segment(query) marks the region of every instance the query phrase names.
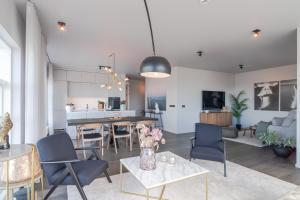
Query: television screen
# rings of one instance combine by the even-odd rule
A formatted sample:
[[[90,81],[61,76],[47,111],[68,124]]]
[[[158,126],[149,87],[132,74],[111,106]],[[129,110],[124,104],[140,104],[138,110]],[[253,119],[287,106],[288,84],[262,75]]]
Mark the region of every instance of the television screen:
[[[111,108],[113,110],[120,110],[120,97],[109,97],[108,100],[108,104]]]
[[[205,110],[217,110],[222,109],[225,105],[225,92],[217,91],[202,91],[202,109]]]

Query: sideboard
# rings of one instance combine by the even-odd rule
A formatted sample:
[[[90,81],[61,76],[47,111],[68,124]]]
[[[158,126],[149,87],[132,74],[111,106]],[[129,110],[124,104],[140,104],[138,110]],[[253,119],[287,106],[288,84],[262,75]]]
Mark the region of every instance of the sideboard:
[[[201,112],[200,115],[200,123],[213,124],[218,125],[223,127],[232,126],[232,113],[230,112],[211,112],[205,113],[207,112]]]

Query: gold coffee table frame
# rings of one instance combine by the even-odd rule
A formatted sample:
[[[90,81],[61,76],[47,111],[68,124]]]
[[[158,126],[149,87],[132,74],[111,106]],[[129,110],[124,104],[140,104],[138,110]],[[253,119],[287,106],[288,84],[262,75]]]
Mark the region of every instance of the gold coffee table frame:
[[[123,167],[126,168],[126,167],[120,160],[120,192],[126,194],[133,195],[137,196],[144,197],[148,200],[153,199],[164,200],[168,200],[164,198],[163,197],[164,193],[167,185],[173,183],[192,178],[197,176],[201,176],[204,175],[205,177],[205,200],[208,200],[208,175],[209,171],[206,171],[202,173],[184,177],[164,183],[159,184],[150,188],[146,188],[143,184],[141,184],[146,191],[146,194],[142,194],[126,191],[124,190],[123,185]],[[159,197],[153,196],[150,195],[150,190],[157,188],[159,187],[162,187]],[[127,170],[131,173],[132,173],[128,168]]]

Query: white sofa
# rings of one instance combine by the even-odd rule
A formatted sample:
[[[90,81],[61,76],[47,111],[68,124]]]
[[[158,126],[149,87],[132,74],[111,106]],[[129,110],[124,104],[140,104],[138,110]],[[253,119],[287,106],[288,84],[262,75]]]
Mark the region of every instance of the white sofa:
[[[272,126],[271,124],[268,128],[269,131],[273,131],[277,133],[282,137],[285,138],[296,137],[296,116],[297,114],[295,110],[291,111],[290,111],[287,117],[282,118],[278,117],[274,117],[272,121]]]

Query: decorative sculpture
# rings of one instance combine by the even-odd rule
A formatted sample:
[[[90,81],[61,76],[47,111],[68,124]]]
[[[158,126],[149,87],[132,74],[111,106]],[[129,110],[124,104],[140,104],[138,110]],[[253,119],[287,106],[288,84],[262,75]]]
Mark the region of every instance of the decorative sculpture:
[[[155,113],[159,113],[160,111],[158,103],[155,103]]]
[[[13,125],[12,121],[11,121],[9,113],[5,113],[3,118],[1,126],[2,128],[0,130],[0,149],[5,149],[9,148],[9,137],[8,135],[10,130],[12,129]]]

